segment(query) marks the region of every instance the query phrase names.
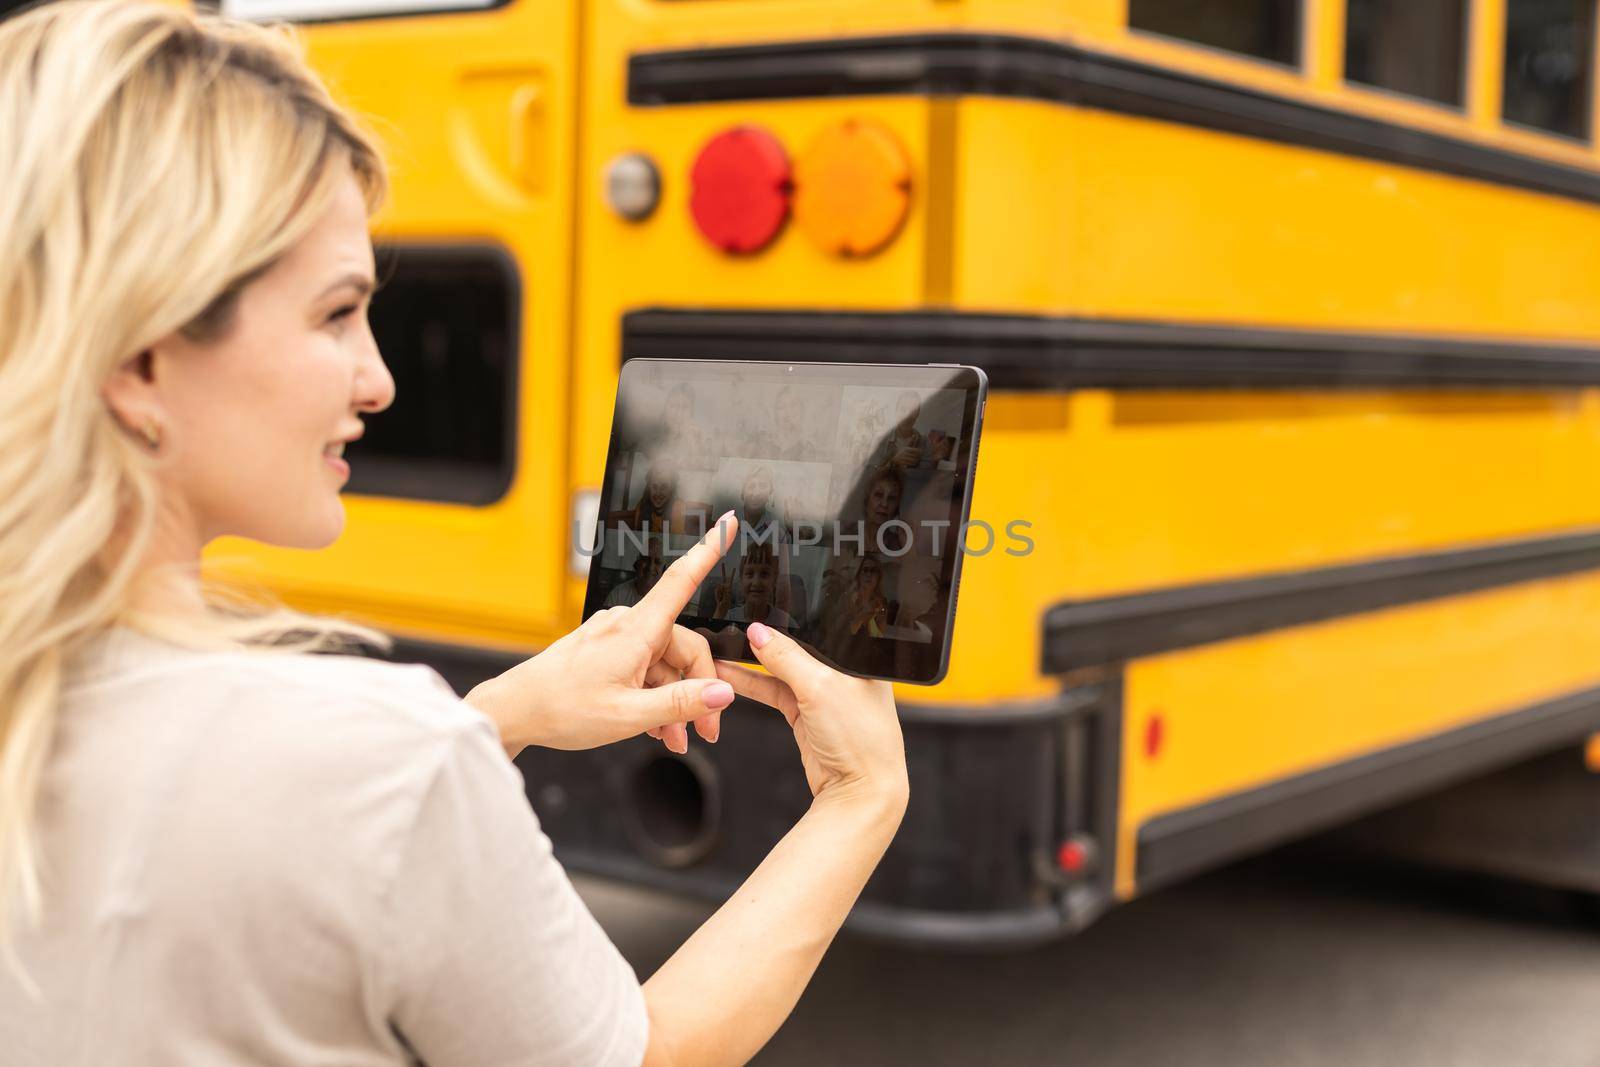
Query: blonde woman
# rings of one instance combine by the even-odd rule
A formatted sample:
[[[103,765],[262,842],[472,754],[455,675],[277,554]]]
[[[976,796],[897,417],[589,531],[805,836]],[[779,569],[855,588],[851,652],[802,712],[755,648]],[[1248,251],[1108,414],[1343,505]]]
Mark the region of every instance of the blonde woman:
[[[671,621],[721,556],[714,536],[674,563],[637,606],[613,608],[461,701],[432,670],[346,654],[384,636],[350,623],[263,606],[200,584],[200,549],[225,533],[308,549],[329,544],[343,529],[341,448],[395,390],[364,320],[374,274],[367,219],[384,192],[384,168],[371,142],[323,90],[285,34],[123,0],[66,0],[0,22],[0,556],[0,1048],[12,1067],[69,1064],[729,1064],[747,1061],[783,1021],[893,834],[908,799],[902,739],[889,688],[829,672],[782,635],[751,627],[767,675],[712,660],[705,642]],[[747,882],[642,988],[556,864],[508,755],[529,744],[583,749],[647,732],[681,751],[689,722],[710,741],[735,691],[778,707],[792,724],[814,805]]]

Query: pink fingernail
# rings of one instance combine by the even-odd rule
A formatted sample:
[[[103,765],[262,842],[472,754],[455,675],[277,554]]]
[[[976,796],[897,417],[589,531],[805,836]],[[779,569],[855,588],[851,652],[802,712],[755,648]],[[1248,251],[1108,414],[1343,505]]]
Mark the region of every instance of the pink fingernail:
[[[759,650],[767,644],[772,635],[772,631],[764,623],[754,622],[747,627],[747,636],[752,647]]]
[[[706,685],[702,691],[702,700],[707,708],[714,711],[720,710],[733,702],[734,696],[734,690],[728,682],[719,680]]]

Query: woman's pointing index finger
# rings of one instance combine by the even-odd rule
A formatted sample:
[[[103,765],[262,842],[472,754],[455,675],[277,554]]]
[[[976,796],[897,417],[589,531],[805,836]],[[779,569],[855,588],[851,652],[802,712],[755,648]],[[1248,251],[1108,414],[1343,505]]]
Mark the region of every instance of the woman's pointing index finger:
[[[712,529],[687,552],[668,567],[650,590],[633,609],[634,618],[645,623],[651,633],[666,632],[732,543],[737,533],[738,523],[730,509],[717,520]]]

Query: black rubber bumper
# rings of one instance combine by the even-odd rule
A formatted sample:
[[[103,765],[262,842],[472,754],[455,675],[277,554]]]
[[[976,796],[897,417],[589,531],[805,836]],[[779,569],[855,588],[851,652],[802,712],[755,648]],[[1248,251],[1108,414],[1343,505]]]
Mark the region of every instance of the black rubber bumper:
[[[920,716],[911,708],[903,723],[912,796],[904,822],[847,923],[852,930],[912,943],[1002,947],[1048,940],[1074,927],[1057,887],[1039,878],[1039,861],[1053,856],[1059,839],[1060,743],[1064,704],[985,722],[980,714]],[[581,754],[532,749],[519,759],[532,802],[567,867],[710,900],[725,899],[807,810],[811,799],[788,724],[773,710],[741,701],[723,715],[721,738],[713,745],[692,737],[687,755],[674,755],[656,741],[641,738]]]

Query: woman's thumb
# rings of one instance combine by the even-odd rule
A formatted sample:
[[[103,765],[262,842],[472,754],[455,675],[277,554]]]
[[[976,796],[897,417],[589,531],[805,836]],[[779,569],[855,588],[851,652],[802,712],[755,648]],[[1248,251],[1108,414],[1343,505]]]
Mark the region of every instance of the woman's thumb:
[[[757,659],[772,675],[787,683],[797,693],[803,691],[821,666],[801,648],[793,639],[758,621],[748,626],[746,635]]]

